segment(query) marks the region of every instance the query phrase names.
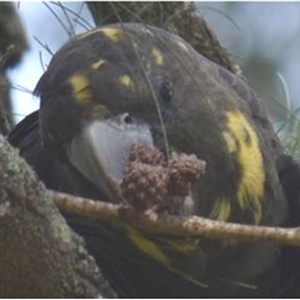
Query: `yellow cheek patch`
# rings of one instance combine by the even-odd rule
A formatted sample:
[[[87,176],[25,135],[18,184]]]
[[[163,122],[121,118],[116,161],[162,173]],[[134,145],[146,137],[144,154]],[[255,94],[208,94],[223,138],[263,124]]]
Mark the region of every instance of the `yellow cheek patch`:
[[[241,209],[246,210],[253,211],[254,221],[256,224],[260,223],[262,216],[261,200],[264,194],[264,188],[265,176],[263,158],[260,149],[258,136],[253,128],[242,113],[239,111],[232,111],[227,113],[227,126],[228,134],[225,133],[225,139],[229,151],[234,152],[237,156],[238,163],[241,170],[241,176],[236,196]]]
[[[127,234],[130,239],[137,248],[151,257],[156,260],[168,266],[169,262],[169,261],[167,257],[161,250],[157,245],[157,244],[146,238],[138,231],[132,227],[128,227],[127,230]]]
[[[88,103],[92,98],[92,94],[90,89],[89,86],[89,81],[85,76],[78,74],[74,74],[76,75],[71,76],[68,81],[72,88],[73,97],[77,103],[84,104]]]
[[[152,55],[154,59],[156,65],[162,65],[163,63],[163,56],[161,52],[161,51],[156,48],[155,47],[152,51]]]
[[[97,70],[104,64],[105,64],[106,61],[101,59],[97,61],[93,63],[92,63],[91,67],[93,70]]]
[[[118,78],[120,79],[118,79],[120,84],[126,87],[133,86],[133,83],[131,77],[128,75],[123,75]]]
[[[237,143],[234,137],[231,132],[230,132],[226,130],[224,131],[223,132],[223,137],[226,143],[229,153],[232,153],[237,151]]]
[[[231,204],[229,200],[225,198],[219,198],[221,199],[217,199],[209,216],[209,218],[214,219],[212,220],[224,221],[224,222],[228,221],[231,215]]]

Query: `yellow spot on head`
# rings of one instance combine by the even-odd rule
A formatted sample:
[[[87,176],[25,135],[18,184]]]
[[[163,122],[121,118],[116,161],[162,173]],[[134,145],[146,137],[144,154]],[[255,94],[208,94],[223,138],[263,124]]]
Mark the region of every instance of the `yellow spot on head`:
[[[97,61],[93,63],[92,62],[91,68],[94,70],[98,70],[106,61],[101,59]]]
[[[94,30],[87,31],[87,32],[80,35],[75,38],[79,39],[83,39],[96,33],[101,32],[109,39],[114,42],[118,42],[123,36],[124,35],[124,31],[120,28],[108,27],[104,27],[106,28],[98,28]]]
[[[161,51],[156,48],[155,47],[152,51],[152,56],[153,54],[154,60],[156,65],[162,65],[163,63],[163,56],[161,52]]]
[[[107,28],[102,28],[98,30],[103,33],[107,38],[114,42],[118,42],[123,37],[124,33],[124,32],[121,28],[105,27]]]
[[[152,36],[154,36],[154,34],[146,25],[145,27],[141,27],[141,31],[146,34],[148,34]]]
[[[126,75],[121,75],[119,78],[119,83],[122,85],[126,87],[132,86],[133,84],[132,80],[130,76],[125,74]]]
[[[227,135],[227,142],[225,133],[225,139],[229,151],[234,152],[237,157],[238,163],[241,170],[241,176],[236,196],[240,207],[243,210],[248,210],[253,212],[254,221],[256,224],[260,223],[262,216],[261,200],[264,195],[265,174],[264,169],[263,158],[260,149],[259,140],[257,134],[244,115],[239,110],[227,112],[227,129],[233,139],[235,140],[236,146],[231,146],[233,145],[229,140]]]
[[[74,97],[77,103],[83,104],[87,103],[91,100],[92,96],[91,89],[90,91],[89,85],[89,81],[85,76],[78,74],[74,74],[76,75],[71,76],[68,81],[70,84],[72,88],[73,97]]]
[[[186,43],[180,39],[179,40],[176,36],[176,42],[178,46],[184,50],[184,51],[189,52],[189,49]]]
[[[108,111],[107,107],[101,104],[97,104],[99,105],[96,105],[93,109],[92,115],[95,117],[101,117],[105,116],[108,112]]]
[[[130,239],[138,249],[145,253],[154,259],[168,266],[169,262],[169,261],[167,257],[161,250],[157,244],[148,239],[135,229],[131,227],[127,227],[127,234]]]

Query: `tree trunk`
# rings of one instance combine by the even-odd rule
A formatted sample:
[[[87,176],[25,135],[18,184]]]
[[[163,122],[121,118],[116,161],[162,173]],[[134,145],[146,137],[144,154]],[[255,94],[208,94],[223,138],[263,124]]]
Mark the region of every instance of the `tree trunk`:
[[[35,174],[23,159],[19,157],[18,152],[12,148],[4,138],[0,136],[0,258],[1,271],[0,282],[0,297],[49,297],[53,298],[60,297],[99,297],[97,296],[109,297],[114,295],[98,269],[93,258],[86,252],[84,241],[71,230],[55,206],[43,184],[39,182]]]

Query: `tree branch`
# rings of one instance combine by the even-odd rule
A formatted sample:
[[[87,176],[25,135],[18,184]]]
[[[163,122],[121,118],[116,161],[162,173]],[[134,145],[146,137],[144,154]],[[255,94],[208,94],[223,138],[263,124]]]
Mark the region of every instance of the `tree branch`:
[[[135,210],[131,207],[86,199],[81,197],[77,197],[62,193],[55,192],[51,192],[52,198],[61,211],[97,219],[109,222],[131,225],[152,234],[162,234],[185,237],[206,237],[218,239],[229,239],[237,241],[260,242],[258,241],[271,242],[300,247],[300,228],[287,228],[247,225],[216,221],[196,216],[186,217],[160,215],[153,212],[142,213]]]

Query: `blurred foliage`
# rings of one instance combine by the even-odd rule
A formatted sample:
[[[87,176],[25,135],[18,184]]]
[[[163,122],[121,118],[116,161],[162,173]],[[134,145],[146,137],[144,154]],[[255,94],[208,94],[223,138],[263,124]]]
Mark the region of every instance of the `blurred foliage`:
[[[17,65],[20,61],[24,52],[28,47],[26,38],[21,21],[14,5],[9,2],[0,2],[0,133],[5,134],[9,133],[10,126],[13,122],[12,118],[10,92],[10,82],[7,76],[7,70]]]

